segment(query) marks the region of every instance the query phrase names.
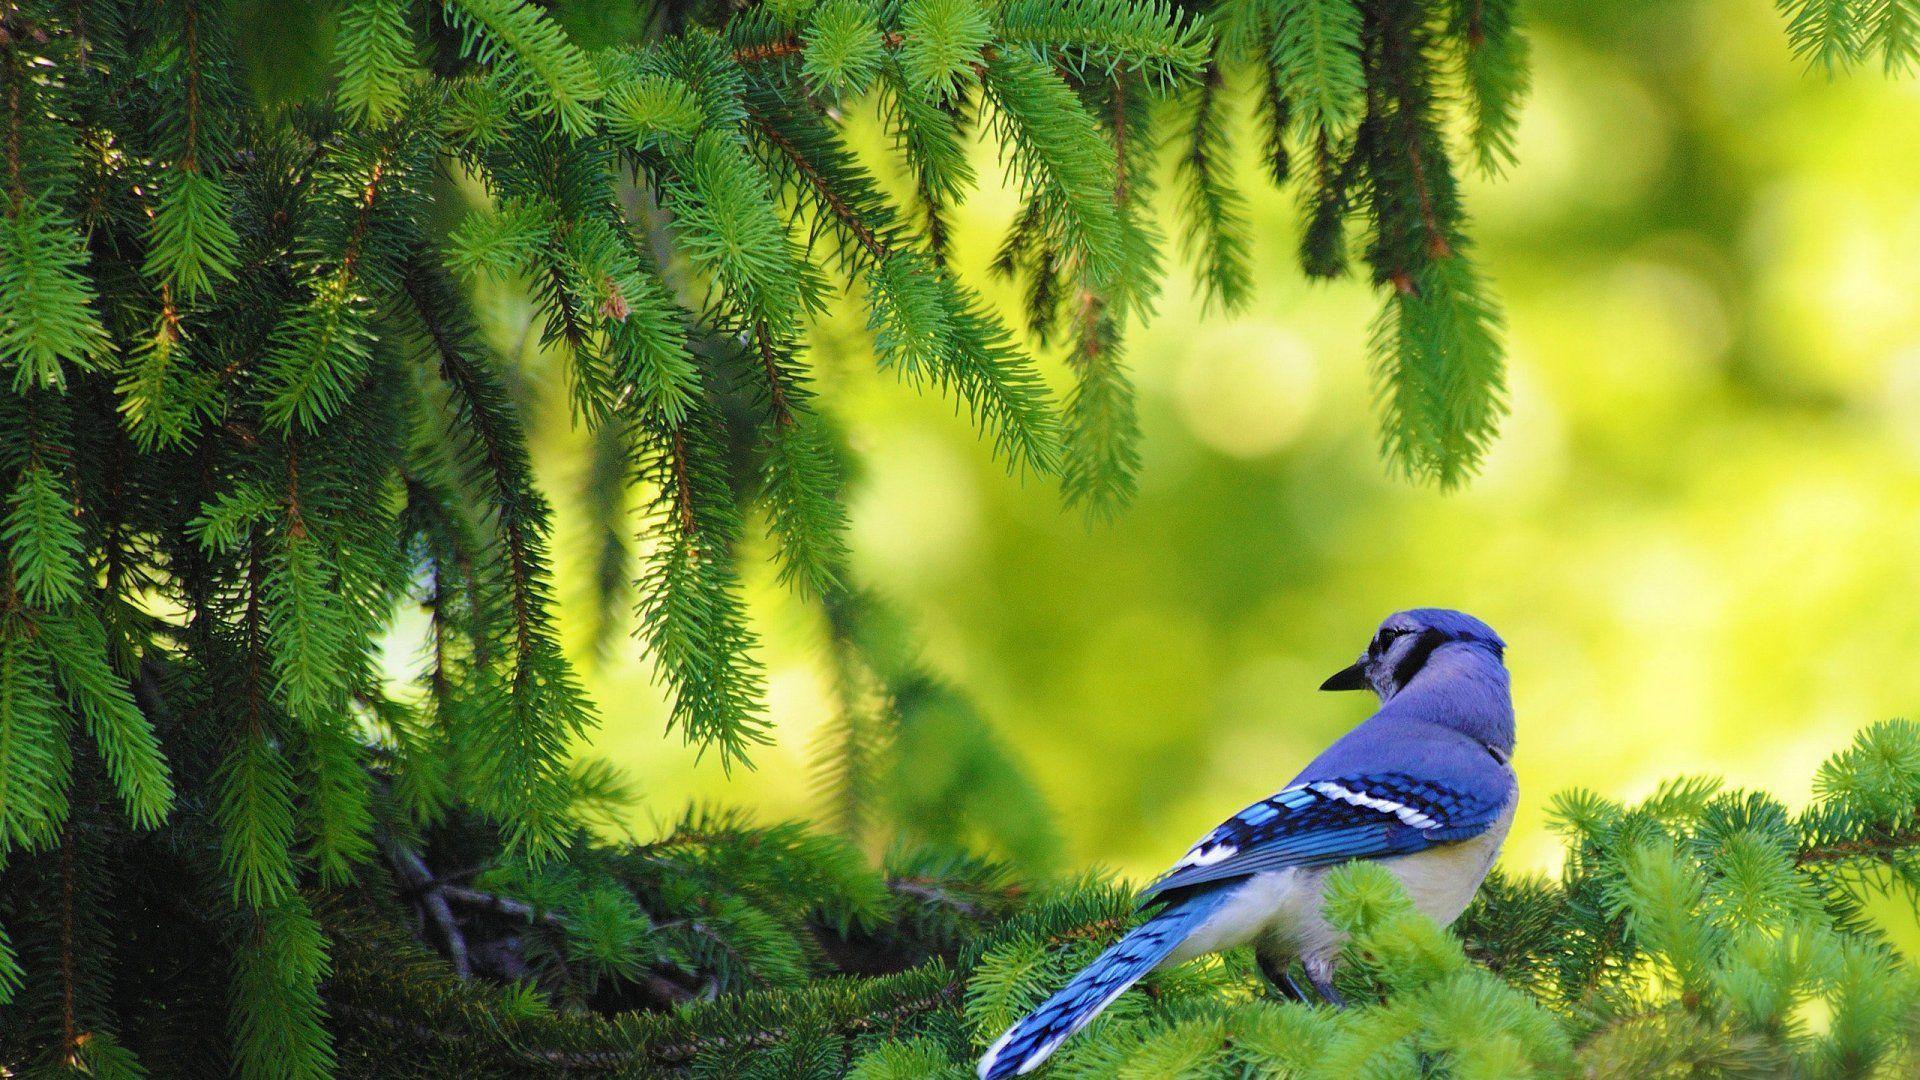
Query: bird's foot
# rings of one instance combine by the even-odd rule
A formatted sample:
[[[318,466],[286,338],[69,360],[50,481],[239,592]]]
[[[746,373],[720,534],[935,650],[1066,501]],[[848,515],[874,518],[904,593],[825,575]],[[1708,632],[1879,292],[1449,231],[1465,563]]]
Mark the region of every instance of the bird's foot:
[[[1256,963],[1262,975],[1269,985],[1272,995],[1280,1000],[1305,1003],[1309,1000],[1308,995],[1291,973],[1289,960],[1256,951]]]
[[[1308,960],[1303,965],[1309,982],[1315,992],[1328,1004],[1336,1008],[1345,1008],[1347,1003],[1335,986],[1333,980],[1333,963],[1327,960]]]

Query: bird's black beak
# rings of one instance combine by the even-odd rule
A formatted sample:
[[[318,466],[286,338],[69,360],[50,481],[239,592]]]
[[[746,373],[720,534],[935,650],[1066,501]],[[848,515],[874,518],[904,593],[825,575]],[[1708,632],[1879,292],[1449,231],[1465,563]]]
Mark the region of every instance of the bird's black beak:
[[[1355,663],[1329,677],[1318,688],[1323,691],[1349,691],[1371,689],[1371,684],[1365,672],[1364,661],[1356,661]]]

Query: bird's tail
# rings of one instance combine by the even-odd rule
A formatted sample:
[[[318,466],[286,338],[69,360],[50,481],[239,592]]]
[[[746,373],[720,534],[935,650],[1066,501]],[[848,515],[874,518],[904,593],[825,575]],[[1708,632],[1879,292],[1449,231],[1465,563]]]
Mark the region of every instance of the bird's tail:
[[[977,1069],[980,1080],[1000,1080],[1030,1072],[1046,1060],[1067,1038],[1089,1023],[1121,994],[1161,962],[1226,899],[1222,891],[1183,898],[1125,936],[1078,973],[1067,985],[1010,1027],[984,1054]]]

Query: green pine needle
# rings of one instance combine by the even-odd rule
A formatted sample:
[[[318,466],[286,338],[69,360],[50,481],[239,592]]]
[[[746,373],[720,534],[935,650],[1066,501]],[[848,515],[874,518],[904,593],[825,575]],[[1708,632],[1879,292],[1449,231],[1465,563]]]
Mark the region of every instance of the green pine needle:
[[[802,38],[804,49],[803,72],[809,80],[836,93],[849,96],[861,94],[870,87],[880,71],[884,57],[882,38],[871,6],[861,0],[826,0],[816,11]]]
[[[6,501],[6,514],[0,521],[0,541],[5,543],[16,586],[28,603],[47,608],[78,599],[83,581],[85,540],[70,486],[64,477],[46,464],[34,461],[22,470]]]
[[[297,895],[253,913],[235,956],[234,995],[230,1024],[234,1037],[237,1063],[242,1073],[288,1080],[329,1080],[337,1074],[332,1038],[328,1033],[319,985],[330,969],[328,943],[305,901]]]
[[[374,340],[362,299],[353,292],[353,283],[344,273],[318,284],[314,298],[274,330],[263,364],[268,393],[265,411],[268,421],[277,429],[315,432],[338,412],[366,373]]]
[[[1788,18],[1787,31],[1793,55],[1831,75],[1850,66],[1861,53],[1861,22],[1866,6],[1856,0],[1779,0],[1778,6]]]
[[[339,577],[319,538],[308,532],[305,523],[296,516],[288,525],[270,561],[262,600],[276,686],[289,713],[304,724],[325,725],[345,708],[347,655],[352,630],[349,613],[342,607]]]
[[[681,81],[662,75],[642,75],[615,85],[607,96],[605,107],[610,131],[624,143],[639,151],[667,143],[680,143],[692,140],[699,132],[706,115],[693,91]]]
[[[46,198],[19,201],[0,221],[0,363],[13,368],[12,387],[16,394],[31,388],[64,389],[68,366],[89,371],[109,350],[109,340],[93,310],[95,289],[83,272],[89,260],[81,235]]]
[[[1272,41],[1270,61],[1276,69],[1299,123],[1310,134],[1322,132],[1337,134],[1350,130],[1359,118],[1364,105],[1365,78],[1360,57],[1361,10],[1352,0],[1286,0],[1278,20],[1279,31]]]
[[[498,71],[510,96],[517,97],[533,115],[553,119],[568,135],[586,135],[598,118],[594,107],[603,93],[594,65],[545,10],[527,0],[443,0],[449,21],[462,32],[465,54]]]
[[[910,84],[943,100],[951,99],[974,83],[982,52],[991,40],[992,28],[988,15],[979,0],[904,0],[900,16],[903,41],[899,51],[901,65]]]
[[[1090,296],[1078,321],[1077,338],[1069,357],[1076,381],[1064,404],[1064,450],[1061,470],[1062,486],[1070,505],[1082,507],[1096,519],[1112,519],[1132,500],[1141,466],[1136,396],[1123,361],[1119,330],[1106,306]]]
[[[999,7],[995,15],[1002,40],[1024,46],[1086,81],[1132,73],[1141,76],[1148,87],[1162,92],[1195,78],[1208,63],[1209,42],[1200,22],[1164,0],[1014,0]]]
[[[847,516],[841,497],[844,482],[836,450],[822,421],[810,412],[774,421],[766,431],[761,500],[767,516],[768,532],[777,545],[780,563],[779,581],[806,595],[821,596],[838,586],[845,576]]]
[[[67,722],[56,696],[44,647],[18,616],[0,616],[0,855],[8,849],[33,849],[47,846],[66,817],[70,765]]]
[[[20,965],[18,954],[14,948],[4,926],[0,926],[0,1005],[10,1004],[24,982],[25,974]]]
[[[667,204],[674,214],[676,233],[682,250],[696,266],[716,277],[728,299],[749,321],[784,327],[798,320],[805,298],[800,260],[777,210],[767,177],[737,141],[721,132],[707,131],[699,135],[688,150],[675,158],[677,179],[666,187]]]
[[[216,281],[232,280],[237,258],[238,237],[230,223],[230,198],[223,183],[197,169],[175,168],[163,182],[153,216],[145,272],[154,279],[172,287],[182,301],[212,293]]]
[[[75,708],[93,742],[120,797],[129,820],[142,829],[159,827],[173,806],[175,796],[171,772],[150,719],[137,707],[126,680],[108,665],[106,633],[93,613],[81,608],[41,617],[36,624],[46,642],[55,678]]]
[[[407,23],[408,3],[404,0],[353,0],[340,10],[333,51],[340,69],[338,95],[341,104],[365,122],[378,125],[396,114],[416,73],[412,35]]]
[[[1029,54],[1009,52],[998,54],[984,66],[983,86],[994,107],[995,131],[1006,150],[1010,169],[1039,211],[1049,230],[1082,265],[1096,284],[1112,280],[1126,263],[1119,217],[1113,200],[1114,150],[1065,80]]]
[[[1192,92],[1184,151],[1176,160],[1174,178],[1180,196],[1181,248],[1197,265],[1206,303],[1237,311],[1246,301],[1252,289],[1247,203],[1229,177],[1229,144],[1222,99],[1223,75],[1218,67],[1210,67],[1202,84]]]
[[[220,865],[230,882],[233,901],[255,910],[271,908],[287,900],[293,893],[296,877],[292,848],[295,828],[294,781],[284,757],[262,729],[241,733],[223,762],[217,778],[218,801],[213,815],[220,826]],[[248,709],[264,707],[259,701],[248,701]]]
[[[1515,139],[1518,127],[1520,106],[1530,87],[1529,41],[1519,30],[1516,5],[1507,0],[1483,0],[1455,5],[1448,28],[1457,43],[1461,75],[1469,116],[1468,141],[1479,169],[1489,175],[1498,175],[1516,162]]]
[[[1448,489],[1461,485],[1473,473],[1495,434],[1497,423],[1505,411],[1505,380],[1498,340],[1501,322],[1466,256],[1458,253],[1421,271],[1405,288],[1391,288],[1373,327],[1372,344],[1378,398],[1381,406],[1383,451],[1388,460],[1411,477],[1429,479]]]

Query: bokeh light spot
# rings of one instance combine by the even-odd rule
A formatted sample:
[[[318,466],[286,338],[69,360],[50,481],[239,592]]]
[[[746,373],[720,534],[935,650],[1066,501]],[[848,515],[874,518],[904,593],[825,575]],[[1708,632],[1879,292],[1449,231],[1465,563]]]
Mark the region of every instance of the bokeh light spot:
[[[1194,437],[1208,447],[1233,457],[1251,459],[1269,455],[1289,445],[1300,435],[1313,410],[1317,379],[1310,350],[1298,337],[1282,329],[1249,322],[1238,322],[1200,333],[1182,361],[1175,397],[1181,418]]]

